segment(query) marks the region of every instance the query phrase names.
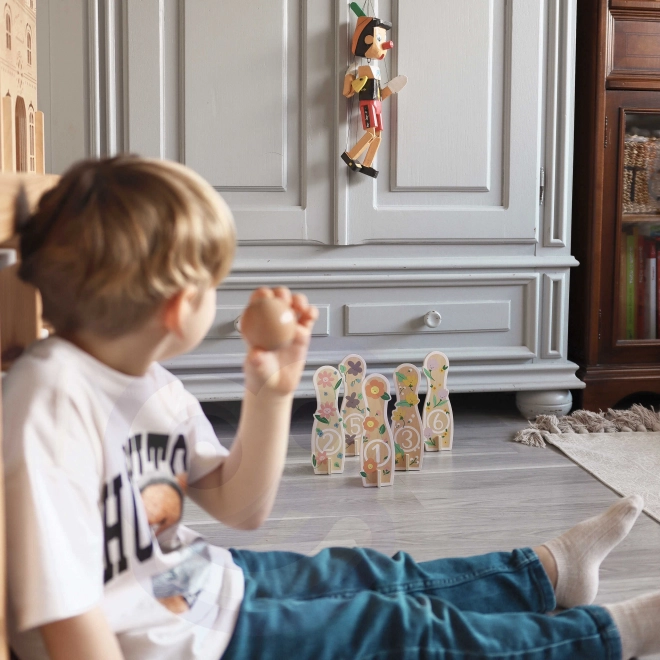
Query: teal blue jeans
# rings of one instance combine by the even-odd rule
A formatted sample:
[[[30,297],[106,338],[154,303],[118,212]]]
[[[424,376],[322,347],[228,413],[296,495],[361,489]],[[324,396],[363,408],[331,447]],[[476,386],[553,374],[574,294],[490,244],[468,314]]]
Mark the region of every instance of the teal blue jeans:
[[[608,612],[599,606],[577,607],[553,616],[546,615],[556,607],[553,588],[536,554],[529,548],[468,558],[446,559],[418,563],[403,552],[390,557],[369,549],[330,548],[312,557],[286,552],[254,552],[232,549],[233,558],[245,573],[245,596],[231,641],[222,660],[330,660],[439,658],[445,660],[514,659],[519,660],[621,660],[620,636]]]

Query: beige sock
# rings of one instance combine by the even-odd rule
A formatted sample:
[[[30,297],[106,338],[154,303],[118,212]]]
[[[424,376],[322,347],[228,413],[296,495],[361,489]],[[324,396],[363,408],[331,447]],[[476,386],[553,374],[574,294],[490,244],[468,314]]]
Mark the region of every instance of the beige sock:
[[[604,606],[610,613],[619,631],[622,643],[622,660],[628,660],[633,657],[654,654],[660,652],[660,592],[656,592],[611,605]]]
[[[584,521],[558,537],[544,544],[554,557],[557,567],[557,584],[555,590],[557,604],[564,608],[591,604],[595,599],[598,589],[600,564],[613,548],[624,539],[642,510],[644,502],[641,496],[634,495],[618,501],[602,514]]]

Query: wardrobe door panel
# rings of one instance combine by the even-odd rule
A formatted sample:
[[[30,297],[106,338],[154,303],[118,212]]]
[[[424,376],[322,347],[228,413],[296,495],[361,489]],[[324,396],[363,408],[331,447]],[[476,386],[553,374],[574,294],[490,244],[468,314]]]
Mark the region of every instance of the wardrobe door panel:
[[[380,64],[384,81],[400,73],[409,76],[409,86],[383,104],[386,115],[384,137],[376,166],[381,172],[377,180],[351,173],[345,188],[338,193],[348,198],[347,242],[484,242],[535,243],[538,231],[541,141],[542,33],[545,15],[543,3],[514,0],[468,0],[458,3],[452,0],[420,0],[413,4],[394,0],[380,3],[379,12],[394,23],[392,61]],[[355,107],[344,129],[352,136],[357,132]]]
[[[332,104],[317,100],[324,94],[331,100],[334,87],[331,68],[333,47],[332,8],[319,6],[308,12],[306,0],[274,0],[247,7],[241,3],[219,2],[186,2],[181,15],[182,55],[181,72],[183,77],[184,103],[183,160],[213,184],[230,205],[236,217],[241,242],[307,242],[326,243],[332,241],[332,199],[331,192],[333,168]]]

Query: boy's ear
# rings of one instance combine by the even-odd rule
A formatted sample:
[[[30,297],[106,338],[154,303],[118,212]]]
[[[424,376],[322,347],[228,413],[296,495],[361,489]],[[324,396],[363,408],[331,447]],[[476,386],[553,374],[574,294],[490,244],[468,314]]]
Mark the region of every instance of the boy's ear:
[[[371,35],[367,35],[365,38],[365,43],[371,45],[374,41],[374,37]]]
[[[162,315],[163,324],[167,330],[179,337],[183,337],[183,332],[186,322],[186,318],[191,309],[196,293],[195,288],[187,287],[166,300],[163,308]]]

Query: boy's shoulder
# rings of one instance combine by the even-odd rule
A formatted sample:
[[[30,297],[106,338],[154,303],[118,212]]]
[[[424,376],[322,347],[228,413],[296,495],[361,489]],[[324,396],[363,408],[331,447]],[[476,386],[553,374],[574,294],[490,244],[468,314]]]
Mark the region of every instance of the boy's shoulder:
[[[32,344],[15,363],[4,378],[2,386],[3,399],[8,411],[15,411],[14,406],[25,409],[27,403],[34,400],[45,404],[49,399],[61,401],[68,400],[84,406],[84,401],[92,405],[103,396],[111,400],[131,392],[136,393],[136,389],[162,390],[178,397],[185,397],[187,393],[180,380],[156,362],[151,365],[145,377],[139,378],[121,373],[112,369],[66,340],[54,336]]]
[[[42,394],[46,391],[59,389],[70,378],[71,364],[67,359],[63,341],[51,338],[33,343],[19,358],[4,377],[3,382],[3,398],[18,396],[24,397],[30,393],[38,392]]]

